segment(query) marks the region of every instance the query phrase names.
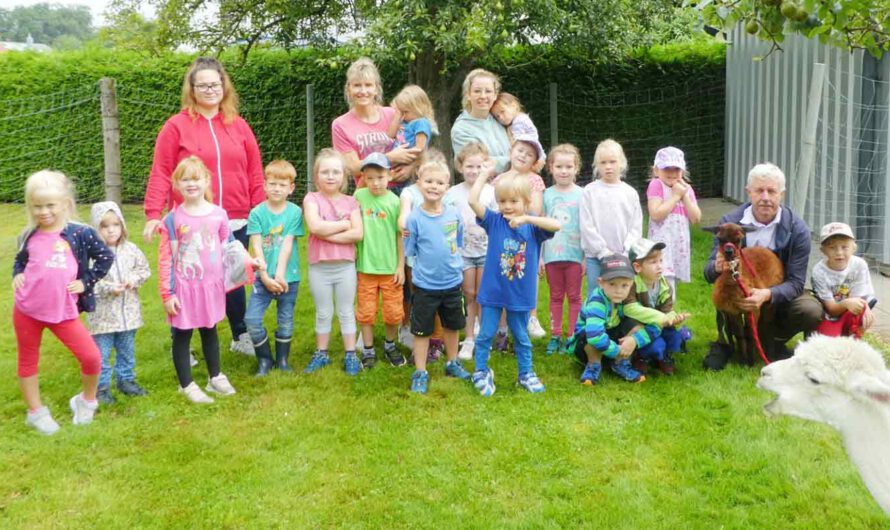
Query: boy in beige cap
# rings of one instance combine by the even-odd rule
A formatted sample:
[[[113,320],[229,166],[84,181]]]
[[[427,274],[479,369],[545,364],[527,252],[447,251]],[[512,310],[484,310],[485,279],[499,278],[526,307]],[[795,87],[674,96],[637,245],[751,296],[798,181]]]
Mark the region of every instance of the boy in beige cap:
[[[852,229],[846,223],[832,222],[822,227],[820,233],[821,251],[825,257],[816,264],[812,273],[812,288],[824,309],[824,318],[814,332],[830,336],[849,336],[860,337],[874,323],[874,314],[870,309],[876,302],[867,263],[861,258],[854,255],[857,247]]]

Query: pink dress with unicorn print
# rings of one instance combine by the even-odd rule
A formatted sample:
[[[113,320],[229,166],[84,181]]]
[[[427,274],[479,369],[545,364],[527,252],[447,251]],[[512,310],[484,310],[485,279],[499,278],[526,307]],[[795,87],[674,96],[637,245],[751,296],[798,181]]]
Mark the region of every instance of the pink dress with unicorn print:
[[[209,214],[196,216],[188,213],[179,206],[167,216],[173,216],[174,237],[169,233],[167,220],[161,224],[161,243],[159,251],[159,286],[162,299],[166,300],[175,295],[182,306],[177,315],[168,315],[168,324],[179,329],[211,328],[225,317],[225,296],[223,254],[223,245],[229,237],[228,219],[225,211],[214,205]]]

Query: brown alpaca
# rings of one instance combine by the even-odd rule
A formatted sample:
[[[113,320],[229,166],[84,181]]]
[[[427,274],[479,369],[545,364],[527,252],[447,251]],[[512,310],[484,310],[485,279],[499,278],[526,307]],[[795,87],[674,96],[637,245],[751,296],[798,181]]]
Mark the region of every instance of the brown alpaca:
[[[749,294],[753,288],[761,289],[780,284],[784,281],[784,268],[782,263],[772,251],[763,247],[743,247],[744,234],[754,228],[740,226],[731,222],[713,227],[704,227],[703,230],[714,233],[719,243],[718,252],[722,252],[726,265],[713,287],[712,300],[716,309],[724,315],[727,326],[727,342],[745,364],[754,364],[755,354],[751,325],[757,326],[760,340],[769,358],[772,348],[772,333],[764,333],[773,327],[774,309],[771,303],[764,304],[759,310],[754,312],[754,322],[747,322],[749,315],[739,307],[739,303],[745,296],[735,277],[744,285]]]

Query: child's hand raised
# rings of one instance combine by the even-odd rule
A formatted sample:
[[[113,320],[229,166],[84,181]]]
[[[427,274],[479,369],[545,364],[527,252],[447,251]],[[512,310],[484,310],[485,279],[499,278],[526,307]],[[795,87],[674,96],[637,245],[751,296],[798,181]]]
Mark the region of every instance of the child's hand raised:
[[[172,296],[164,302],[164,307],[167,314],[171,316],[174,316],[178,315],[181,305],[176,296]]]
[[[13,290],[15,291],[23,287],[25,283],[25,275],[22,273],[20,273],[15,275],[12,282]]]

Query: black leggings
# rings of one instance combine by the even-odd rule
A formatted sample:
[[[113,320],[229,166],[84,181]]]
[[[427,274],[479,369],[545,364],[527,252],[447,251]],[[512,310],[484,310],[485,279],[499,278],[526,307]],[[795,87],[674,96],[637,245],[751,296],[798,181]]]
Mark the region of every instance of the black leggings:
[[[190,356],[190,345],[193,329],[179,329],[172,326],[171,330],[172,340],[172,357],[180,385],[183,389],[193,382],[191,371]],[[209,377],[216,377],[220,372],[220,356],[219,341],[216,326],[208,328],[198,328],[201,338],[203,354],[206,362]]]

